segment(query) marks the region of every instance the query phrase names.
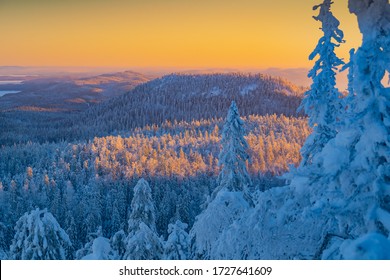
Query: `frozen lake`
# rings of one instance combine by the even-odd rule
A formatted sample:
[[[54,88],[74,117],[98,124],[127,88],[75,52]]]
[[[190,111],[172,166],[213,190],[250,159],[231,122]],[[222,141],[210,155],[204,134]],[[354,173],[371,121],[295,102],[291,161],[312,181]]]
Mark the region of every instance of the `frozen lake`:
[[[7,90],[0,90],[0,97],[5,96],[3,95],[10,94],[18,93],[21,91]]]
[[[10,80],[6,80],[4,81],[0,81],[0,85],[17,85],[22,83],[24,81],[20,80],[14,80],[8,81]],[[3,95],[10,94],[18,93],[21,91],[15,90],[0,90],[0,97],[5,96]]]
[[[20,84],[24,81],[19,80],[15,80],[9,81],[5,80],[7,81],[0,81],[0,85],[13,84]]]

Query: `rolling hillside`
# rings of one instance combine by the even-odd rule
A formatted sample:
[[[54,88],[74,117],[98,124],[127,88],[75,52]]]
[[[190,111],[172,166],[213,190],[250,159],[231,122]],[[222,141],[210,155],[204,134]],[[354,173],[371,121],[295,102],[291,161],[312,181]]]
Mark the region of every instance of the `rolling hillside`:
[[[125,93],[131,90],[135,87],[152,79],[154,77],[130,71],[113,73],[81,78],[71,75],[47,77],[23,77],[24,81],[20,84],[1,85],[1,88],[5,90],[9,89],[21,91],[16,94],[10,94],[0,97],[0,110],[13,111],[55,111],[59,112],[68,111],[81,111],[86,109],[90,106],[120,95]]]
[[[255,75],[236,73],[234,74],[205,74],[201,75],[181,74],[172,74],[141,85],[124,95],[115,98],[90,108],[73,122],[73,126],[78,128],[79,132],[90,136],[105,135],[147,125],[160,124],[166,121],[186,121],[224,117],[232,100],[236,101],[242,115],[247,116],[251,114],[263,115],[272,114],[291,116],[297,116],[297,111],[304,89],[280,78],[275,78],[259,74]],[[79,130],[80,126],[84,129]]]

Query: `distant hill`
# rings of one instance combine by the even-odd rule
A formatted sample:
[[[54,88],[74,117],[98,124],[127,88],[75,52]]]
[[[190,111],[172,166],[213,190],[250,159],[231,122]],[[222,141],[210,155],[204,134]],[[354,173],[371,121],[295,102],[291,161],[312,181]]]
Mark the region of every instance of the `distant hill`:
[[[284,79],[258,74],[254,75],[238,73],[222,74],[172,74],[153,80],[147,81],[152,77],[129,71],[90,77],[75,78],[63,77],[35,79],[21,84],[29,88],[20,93],[7,95],[0,98],[0,145],[11,145],[16,142],[52,142],[90,139],[96,136],[105,136],[113,134],[124,134],[136,128],[155,124],[159,125],[166,122],[201,120],[225,117],[232,100],[237,102],[241,116],[275,114],[279,115],[298,116],[296,111],[301,101],[305,89],[297,86]]]
[[[29,76],[23,83],[16,85],[2,85],[0,89],[9,89],[21,91],[19,93],[5,95],[0,98],[0,110],[17,110],[26,111],[27,109],[33,111],[81,111],[86,109],[93,104],[99,103],[110,98],[118,96],[129,91],[138,85],[146,82],[150,80],[154,77],[130,71],[106,74],[90,77],[86,77],[80,78],[75,75],[67,75],[51,77],[36,77],[33,79]]]
[[[92,107],[87,110],[73,122],[73,127],[82,134],[86,133],[91,136],[104,135],[147,125],[160,124],[166,121],[187,121],[214,118],[225,117],[229,106],[233,99],[237,102],[241,115],[246,116],[252,114],[264,115],[271,114],[295,116],[305,88],[296,86],[284,79],[258,74],[229,73],[231,74],[204,74],[200,75],[188,74],[172,74],[151,81],[138,86],[126,94],[117,97]]]

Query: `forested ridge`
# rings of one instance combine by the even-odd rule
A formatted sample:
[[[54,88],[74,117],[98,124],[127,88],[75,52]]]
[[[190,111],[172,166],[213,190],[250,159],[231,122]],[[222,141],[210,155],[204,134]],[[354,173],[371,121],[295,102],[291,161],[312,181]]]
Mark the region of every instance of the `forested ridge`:
[[[11,145],[15,143],[38,142],[40,143],[91,139],[97,136],[118,135],[148,125],[159,125],[166,121],[187,121],[207,119],[224,117],[229,107],[231,100],[235,100],[240,108],[243,116],[273,114],[291,116],[298,116],[297,110],[303,94],[304,89],[293,84],[284,79],[260,74],[231,73],[229,74],[173,74],[141,84],[130,91],[101,103],[92,105],[83,111],[77,112],[61,111],[59,107],[53,111],[49,108],[32,111],[27,108],[0,111],[0,145]]]
[[[260,74],[255,75],[240,73],[231,74],[207,74],[203,75],[177,74],[168,75],[136,87],[133,91],[87,110],[83,116],[77,120],[76,125],[85,128],[85,134],[91,130],[106,133],[110,133],[147,125],[159,124],[167,120],[172,121],[188,121],[224,117],[230,105],[231,100],[235,100],[241,111],[243,116],[247,116],[251,114],[265,115],[270,114],[283,114],[287,116],[297,116],[297,111],[304,89],[293,84],[283,79]]]

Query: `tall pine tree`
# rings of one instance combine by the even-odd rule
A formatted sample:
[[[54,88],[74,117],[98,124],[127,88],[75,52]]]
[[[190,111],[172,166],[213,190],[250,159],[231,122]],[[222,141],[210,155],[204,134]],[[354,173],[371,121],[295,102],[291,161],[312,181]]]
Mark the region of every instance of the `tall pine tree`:
[[[224,231],[249,208],[254,206],[249,190],[250,190],[251,180],[246,167],[246,162],[249,158],[247,153],[248,145],[244,137],[244,131],[243,122],[240,116],[235,102],[233,101],[230,107],[222,133],[222,149],[219,156],[219,163],[222,167],[218,179],[218,185],[212,194],[212,198],[203,212],[196,217],[196,220],[190,232],[190,236],[192,245],[192,257],[196,259],[211,259],[213,247]]]
[[[340,99],[341,95],[336,88],[336,68],[345,63],[337,57],[334,49],[344,42],[343,37],[343,33],[339,28],[339,22],[335,17],[331,11],[331,0],[324,0],[322,4],[314,6],[313,10],[319,9],[319,15],[313,17],[316,21],[320,21],[322,25],[323,37],[320,38],[316,47],[309,57],[310,61],[317,57],[318,58],[308,75],[313,81],[310,89],[305,94],[300,109],[303,109],[309,117],[309,124],[313,129],[313,133],[309,136],[301,150],[302,157],[301,166],[311,165],[313,162],[313,157],[320,152],[326,143],[331,139],[335,137],[337,130],[337,122],[342,106]]]
[[[336,70],[338,66],[342,65],[343,61],[336,56],[335,49],[343,40],[343,33],[339,28],[339,22],[330,11],[332,3],[330,0],[324,0],[321,4],[314,6],[313,10],[319,10],[319,14],[313,18],[322,24],[323,35],[319,40],[316,47],[309,57],[310,60],[319,57],[309,75],[313,82],[310,89],[306,92],[300,108],[303,108],[309,117],[309,124],[312,128],[312,132],[306,140],[301,150],[302,159],[298,168],[286,175],[291,181],[293,192],[292,205],[299,205],[299,208],[290,210],[293,216],[298,216],[304,213],[303,221],[315,221],[312,225],[317,229],[307,233],[307,238],[311,240],[316,239],[320,233],[325,241],[327,234],[340,234],[335,221],[335,209],[329,205],[330,200],[336,201],[333,197],[338,197],[337,191],[324,182],[330,177],[324,174],[324,165],[328,164],[330,159],[338,160],[339,152],[334,154],[324,153],[330,141],[332,142],[343,125],[346,115],[343,111],[344,107],[340,94],[336,87]],[[308,211],[301,210],[307,207]],[[317,232],[320,228],[321,233]],[[323,246],[319,243],[318,247]]]
[[[134,189],[134,193],[133,198],[131,204],[131,212],[128,223],[128,231],[130,235],[134,234],[139,228],[142,222],[154,231],[156,230],[156,216],[154,203],[152,198],[151,189],[147,181],[141,178],[137,183]]]
[[[132,211],[128,223],[128,230],[129,232],[126,241],[126,251],[123,257],[125,259],[147,260],[152,259],[162,259],[163,249],[162,242],[158,236],[156,230],[155,207],[152,198],[150,186],[147,181],[141,178],[134,188],[134,195],[131,204]]]
[[[221,141],[222,149],[219,155],[219,160],[218,164],[222,167],[218,179],[218,186],[211,197],[215,198],[216,194],[221,190],[224,189],[231,192],[241,192],[244,194],[244,198],[253,206],[250,190],[252,183],[246,167],[246,161],[250,159],[248,153],[249,146],[244,136],[245,134],[244,123],[240,116],[236,103],[232,100],[222,132],[222,139]]]

